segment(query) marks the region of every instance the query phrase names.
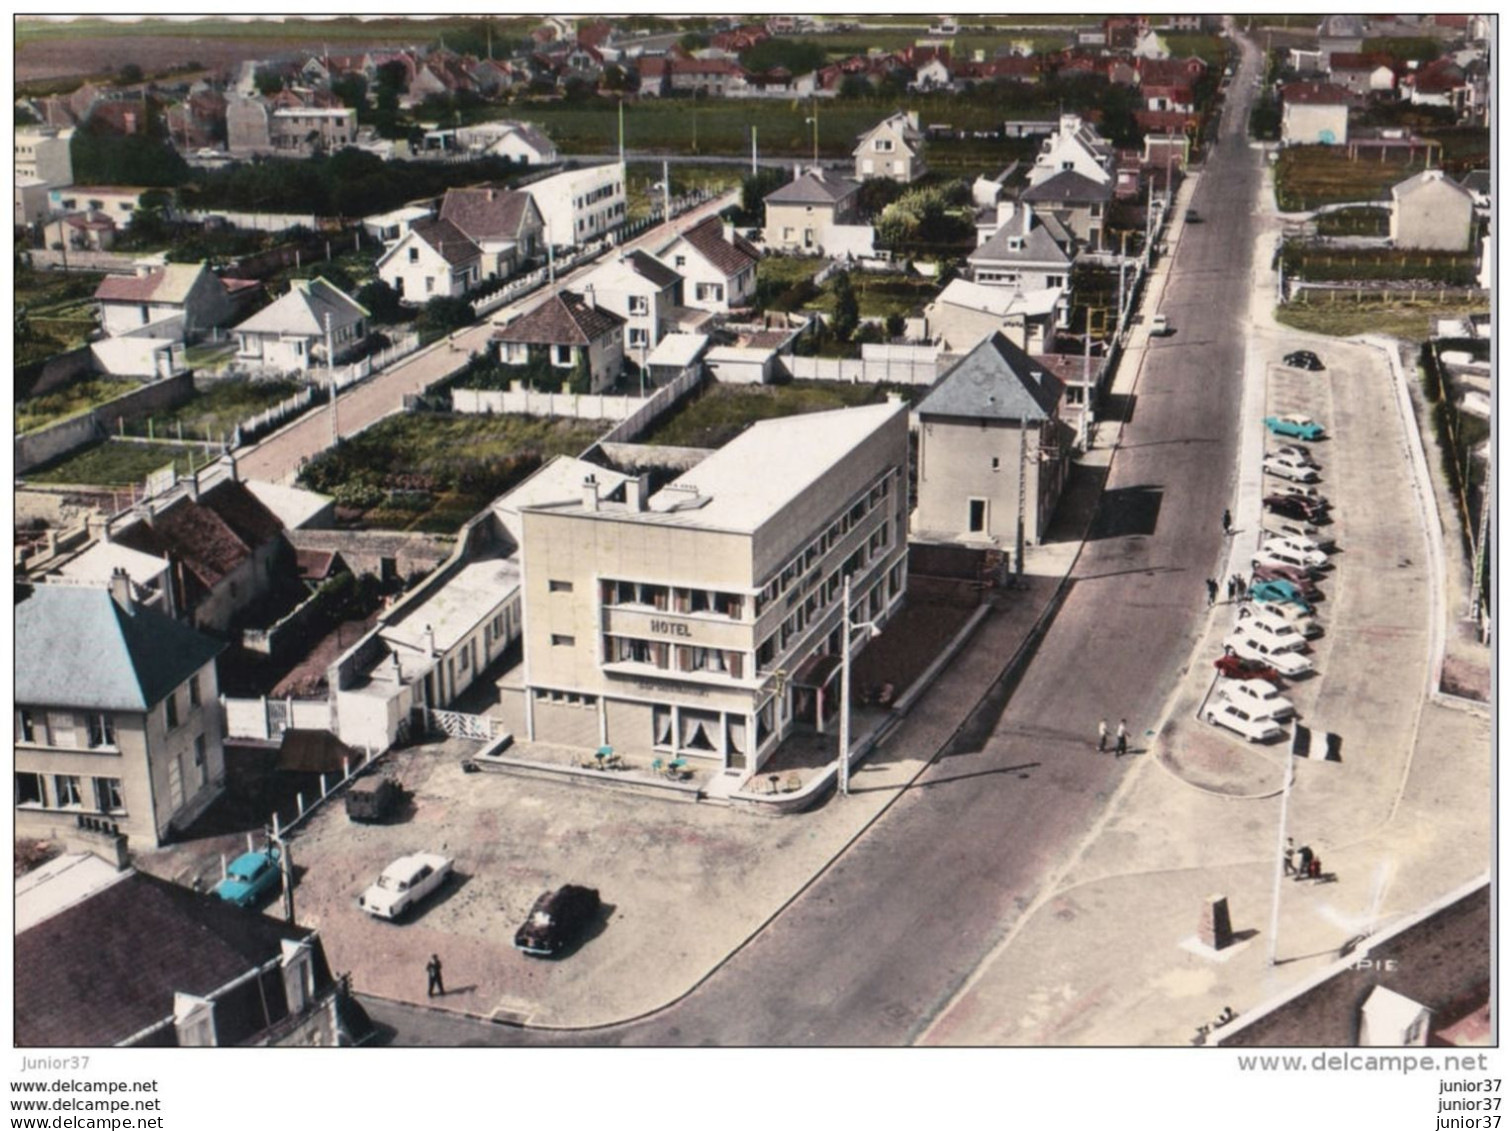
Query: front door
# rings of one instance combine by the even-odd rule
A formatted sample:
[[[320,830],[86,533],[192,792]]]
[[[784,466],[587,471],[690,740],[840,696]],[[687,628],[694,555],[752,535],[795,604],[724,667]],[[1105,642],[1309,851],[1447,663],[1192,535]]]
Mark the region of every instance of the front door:
[[[177,754],[169,761],[169,788],[170,808],[175,813],[182,807],[184,799],[183,786],[183,773],[182,754]]]

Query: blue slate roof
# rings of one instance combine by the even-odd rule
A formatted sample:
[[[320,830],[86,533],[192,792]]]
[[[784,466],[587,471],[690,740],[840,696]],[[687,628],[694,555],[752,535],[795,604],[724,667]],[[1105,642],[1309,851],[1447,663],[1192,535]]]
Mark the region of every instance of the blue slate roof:
[[[949,369],[917,408],[918,415],[1039,422],[1052,418],[1062,394],[1063,382],[1032,359],[1000,332],[995,332]]]
[[[153,610],[138,607],[131,613],[119,606],[107,589],[43,584],[15,608],[15,701],[22,705],[70,707],[82,709],[145,712],[215,657],[226,645]]]

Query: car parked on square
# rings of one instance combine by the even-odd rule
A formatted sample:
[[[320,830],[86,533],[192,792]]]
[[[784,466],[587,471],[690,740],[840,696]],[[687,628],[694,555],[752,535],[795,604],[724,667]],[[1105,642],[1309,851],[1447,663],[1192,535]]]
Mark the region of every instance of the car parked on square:
[[[1302,414],[1287,414],[1276,416],[1269,416],[1264,418],[1265,425],[1273,434],[1294,438],[1307,442],[1321,440],[1325,434],[1323,427],[1310,417]]]
[[[1220,697],[1244,707],[1254,717],[1266,717],[1281,720],[1293,717],[1296,713],[1293,703],[1279,692],[1273,684],[1261,679],[1244,680],[1226,680],[1220,684],[1218,691]]]
[[[1295,558],[1306,568],[1317,570],[1326,567],[1329,562],[1328,556],[1314,543],[1309,540],[1292,536],[1268,537],[1261,547],[1261,553],[1269,553],[1282,559]]]
[[[1314,525],[1328,517],[1328,509],[1326,505],[1315,498],[1311,499],[1279,490],[1265,496],[1262,501],[1266,513]]]
[[[452,873],[454,860],[441,854],[426,852],[416,852],[399,858],[382,870],[378,879],[359,896],[358,904],[364,911],[379,918],[394,920],[439,888]]]
[[[1276,668],[1263,661],[1246,658],[1231,651],[1227,651],[1214,661],[1214,665],[1225,678],[1232,680],[1244,680],[1257,679],[1279,683],[1281,677]]]
[[[1266,474],[1293,481],[1307,483],[1317,483],[1320,479],[1319,470],[1316,466],[1295,457],[1281,456],[1269,456],[1263,462],[1263,469]]]
[[[1281,577],[1262,577],[1259,571],[1255,572],[1254,579],[1248,587],[1248,595],[1253,603],[1289,605],[1311,613],[1313,608],[1300,585],[1290,579]]]
[[[1240,628],[1225,639],[1225,647],[1241,658],[1269,665],[1282,675],[1291,678],[1307,674],[1314,670],[1311,660],[1306,656],[1283,646],[1273,646],[1246,628]]]
[[[601,903],[598,890],[580,885],[566,884],[554,890],[542,893],[532,906],[525,921],[516,932],[513,946],[527,954],[544,957],[555,957],[579,937],[598,915]]]
[[[1248,619],[1274,620],[1289,624],[1307,640],[1323,635],[1323,627],[1305,603],[1286,600],[1271,600],[1264,602],[1248,602],[1240,606],[1238,619],[1242,622]]]
[[[280,855],[277,846],[269,846],[264,849],[242,853],[228,865],[225,876],[213,890],[217,897],[236,906],[246,908],[256,906],[270,893],[281,887]]]
[[[1249,742],[1260,742],[1273,740],[1282,736],[1284,731],[1273,717],[1254,714],[1244,704],[1219,700],[1210,703],[1202,715],[1209,724],[1220,726],[1239,734]]]
[[[1323,363],[1315,353],[1305,350],[1298,350],[1285,355],[1283,362],[1287,367],[1315,372],[1323,371],[1325,367]]]

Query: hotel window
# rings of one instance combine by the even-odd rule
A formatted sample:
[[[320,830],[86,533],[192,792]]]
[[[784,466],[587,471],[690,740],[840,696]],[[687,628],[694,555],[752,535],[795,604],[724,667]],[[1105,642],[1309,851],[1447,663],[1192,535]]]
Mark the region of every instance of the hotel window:
[[[551,644],[555,647],[571,647],[575,646],[575,636],[564,634],[551,634]]]
[[[169,730],[175,729],[179,724],[179,717],[177,703],[176,692],[170,692],[164,702],[164,709],[165,727]]]
[[[16,806],[44,807],[46,803],[42,775],[34,772],[19,772],[14,773]]]
[[[50,744],[56,746],[76,747],[77,743],[75,727],[75,718],[71,712],[54,712],[48,712],[48,725]]]
[[[112,716],[107,713],[92,713],[87,717],[88,729],[88,741],[90,748],[111,747],[116,745]]]
[[[558,593],[569,593],[573,592],[573,582],[565,580],[550,579],[548,583],[549,592]]]
[[[98,777],[93,779],[95,792],[96,809],[103,813],[117,814],[124,813],[125,809],[121,780],[116,778],[104,778]]]
[[[83,808],[83,803],[79,777],[72,775],[54,775],[54,785],[56,808]]]
[[[36,743],[36,719],[32,711],[23,709],[18,711],[18,735],[21,742],[28,743]]]

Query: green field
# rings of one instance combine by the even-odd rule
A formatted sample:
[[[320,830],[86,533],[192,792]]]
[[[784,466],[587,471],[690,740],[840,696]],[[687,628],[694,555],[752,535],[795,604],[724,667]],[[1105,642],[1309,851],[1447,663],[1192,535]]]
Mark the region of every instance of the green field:
[[[288,398],[298,390],[299,385],[292,381],[280,380],[254,381],[243,378],[222,379],[181,405],[126,423],[126,430],[129,435],[179,439],[186,438],[213,442],[231,438],[237,424]]]
[[[729,385],[710,381],[694,399],[686,402],[639,442],[651,444],[705,448],[717,448],[733,439],[753,423],[759,420],[882,402],[885,398],[885,388],[876,385],[824,382],[796,381],[775,385]]]
[[[917,308],[933,299],[940,289],[932,280],[910,275],[874,274],[858,270],[850,273],[852,287],[858,301],[860,316],[885,318],[891,314],[912,315]],[[806,304],[805,308],[833,314],[837,303],[833,283],[827,283],[818,299]]]
[[[1429,337],[1433,318],[1466,316],[1490,312],[1486,301],[1450,299],[1441,302],[1427,297],[1423,291],[1425,297],[1419,299],[1403,296],[1380,302],[1379,294],[1359,300],[1340,296],[1331,301],[1304,302],[1294,301],[1276,309],[1275,315],[1278,322],[1302,331],[1345,337],[1367,333],[1383,334],[1411,341],[1423,341]]]
[[[20,401],[15,406],[15,427],[18,435],[68,418],[103,404],[117,397],[141,387],[142,382],[130,379],[95,378],[74,383],[56,392]]]
[[[148,475],[172,462],[182,475],[208,463],[215,457],[202,449],[165,443],[142,443],[130,441],[106,440],[96,446],[80,451],[46,467],[26,473],[25,479],[32,482],[117,487],[143,483]]]
[[[1279,209],[1284,212],[1308,211],[1325,204],[1389,199],[1389,187],[1425,168],[1421,156],[1410,163],[1389,158],[1384,164],[1374,156],[1351,161],[1342,147],[1310,146],[1296,146],[1283,149],[1275,167],[1276,194]]]

